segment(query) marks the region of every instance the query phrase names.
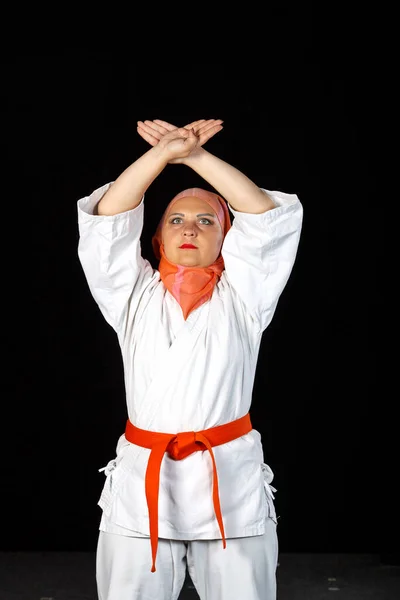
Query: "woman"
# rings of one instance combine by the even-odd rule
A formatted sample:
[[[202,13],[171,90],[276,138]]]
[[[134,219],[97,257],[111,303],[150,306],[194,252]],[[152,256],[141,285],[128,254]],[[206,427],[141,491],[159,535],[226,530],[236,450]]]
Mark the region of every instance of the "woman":
[[[302,205],[296,195],[261,189],[240,171],[204,149],[204,143],[223,128],[221,120],[200,120],[181,128],[159,120],[138,122],[138,133],[152,146],[115,180],[78,201],[79,243],[78,253],[90,289],[105,319],[117,333],[123,359],[128,419],[125,431],[118,441],[115,458],[104,468],[106,479],[99,502],[102,512],[97,551],[97,586],[100,600],[126,600],[134,598],[176,600],[183,585],[187,568],[201,600],[275,600],[278,549],[271,469],[265,464],[260,434],[252,428],[249,413],[260,342],[294,265],[302,224]],[[143,224],[145,191],[168,164],[180,163],[189,167],[217,191],[195,188],[181,191],[168,205],[153,238],[153,247],[160,266],[156,270],[140,254],[140,240]],[[235,218],[231,224],[229,209]]]

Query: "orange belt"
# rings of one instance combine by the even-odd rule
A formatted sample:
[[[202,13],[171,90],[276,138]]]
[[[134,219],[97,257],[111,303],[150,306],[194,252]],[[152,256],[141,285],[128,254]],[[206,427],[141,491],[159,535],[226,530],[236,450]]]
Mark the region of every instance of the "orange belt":
[[[175,460],[180,460],[197,451],[209,450],[213,465],[213,501],[215,513],[221,533],[224,549],[226,546],[226,542],[219,497],[217,469],[212,447],[226,443],[244,435],[252,430],[250,415],[246,414],[245,416],[229,423],[198,432],[184,432],[176,434],[162,433],[139,429],[128,420],[126,425],[125,436],[129,442],[151,450],[148,462],[145,479],[145,489],[149,515],[149,523],[152,554],[152,565],[151,572],[156,572],[155,564],[158,542],[158,500],[161,462],[166,452]]]

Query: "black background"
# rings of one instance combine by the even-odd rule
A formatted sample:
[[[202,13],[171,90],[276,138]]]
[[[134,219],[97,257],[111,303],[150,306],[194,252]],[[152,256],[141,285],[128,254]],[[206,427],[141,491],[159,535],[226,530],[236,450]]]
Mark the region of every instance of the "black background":
[[[380,461],[380,448],[388,441],[391,417],[386,411],[386,393],[379,381],[382,346],[378,343],[384,304],[378,283],[383,261],[380,199],[376,173],[378,125],[381,113],[377,101],[379,63],[368,42],[368,30],[356,35],[350,20],[315,17],[305,8],[297,13],[283,14],[244,40],[234,32],[229,43],[221,40],[218,30],[204,36],[195,57],[192,44],[158,44],[147,44],[127,50],[108,51],[102,46],[2,52],[3,254],[4,385],[2,427],[2,514],[1,550],[94,550],[100,513],[96,505],[105,477],[97,471],[112,458],[126,419],[122,368],[116,336],[102,317],[89,292],[77,256],[77,200],[112,179],[149,147],[136,133],[136,120],[160,118],[180,126],[199,118],[222,118],[225,129],[206,144],[208,150],[238,167],[262,187],[298,194],[304,206],[303,230],[295,267],[262,343],[251,411],[253,424],[262,433],[266,462],[274,469],[281,552],[386,552],[394,547],[397,513],[390,452]],[[150,240],[163,209],[173,194],[188,186],[201,184],[196,175],[181,165],[169,165],[147,192],[142,248],[144,256],[153,262]],[[382,412],[389,423],[383,431],[379,422]]]

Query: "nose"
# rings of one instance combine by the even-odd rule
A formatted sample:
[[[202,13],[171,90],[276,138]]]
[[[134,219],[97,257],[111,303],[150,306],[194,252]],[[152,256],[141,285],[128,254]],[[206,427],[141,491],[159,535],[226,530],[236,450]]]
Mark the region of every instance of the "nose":
[[[187,224],[184,229],[184,231],[183,233],[185,237],[192,237],[196,236],[196,232],[194,226],[189,224]]]

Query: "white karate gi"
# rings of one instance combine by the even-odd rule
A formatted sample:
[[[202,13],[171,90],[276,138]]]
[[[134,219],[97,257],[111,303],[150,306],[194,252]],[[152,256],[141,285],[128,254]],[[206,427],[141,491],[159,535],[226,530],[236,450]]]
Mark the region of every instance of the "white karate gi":
[[[128,418],[138,428],[169,433],[203,430],[233,421],[249,412],[260,344],[263,332],[270,322],[295,261],[302,225],[303,209],[297,195],[265,190],[277,207],[262,214],[241,213],[228,206],[235,218],[222,246],[225,268],[209,301],[193,311],[185,322],[180,306],[161,281],[159,271],[141,256],[140,238],[143,226],[144,198],[135,209],[112,216],[93,215],[94,208],[112,183],[108,183],[78,201],[79,246],[78,255],[91,292],[103,316],[117,334],[123,360]],[[178,541],[213,540],[214,551],[229,556],[230,538],[264,536],[269,520],[276,524],[271,469],[264,462],[262,443],[259,432],[253,429],[249,434],[213,449],[218,471],[220,497],[227,547],[224,551],[212,499],[212,464],[209,452],[197,452],[178,462],[165,455],[161,466],[158,521],[159,538]],[[99,501],[102,511],[99,556],[110,556],[104,549],[104,538],[121,539],[115,535],[131,536],[131,544],[146,544],[146,558],[130,577],[126,592],[112,585],[113,592],[99,591],[101,600],[127,600],[134,597],[129,591],[144,570],[146,579],[162,578],[161,539],[159,545],[155,573],[151,573],[150,541],[137,538],[150,535],[144,480],[150,450],[128,443],[123,433],[118,441],[116,455],[105,468],[106,479]],[[253,600],[276,597],[265,595],[265,590],[239,596],[240,589],[236,587],[237,597]],[[105,564],[102,557],[101,569],[110,574],[106,583],[101,576],[103,591],[111,585],[110,563]],[[178,598],[172,594],[152,596],[153,600]],[[214,598],[226,599],[221,590]],[[262,560],[262,553],[256,552],[255,560]],[[167,542],[181,548],[187,545]],[[232,563],[233,570],[242,566]],[[121,544],[130,543],[125,537]]]

